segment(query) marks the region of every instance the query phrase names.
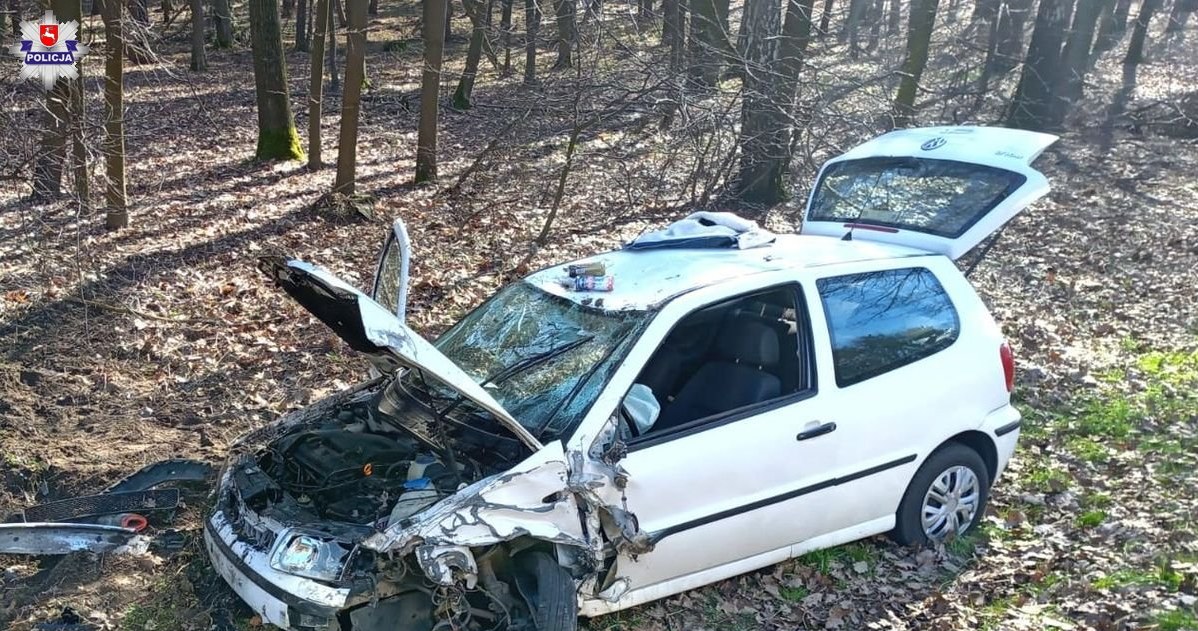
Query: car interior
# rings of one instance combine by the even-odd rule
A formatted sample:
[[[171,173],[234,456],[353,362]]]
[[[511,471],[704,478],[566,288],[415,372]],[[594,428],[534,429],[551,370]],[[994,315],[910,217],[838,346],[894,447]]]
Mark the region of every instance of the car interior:
[[[806,320],[800,321],[803,312],[798,303],[799,293],[797,286],[786,286],[738,298],[701,309],[685,317],[678,323],[643,369],[635,382],[649,387],[660,406],[660,413],[648,433],[657,434],[695,421],[806,389],[810,381],[810,374],[800,354],[806,350]]]

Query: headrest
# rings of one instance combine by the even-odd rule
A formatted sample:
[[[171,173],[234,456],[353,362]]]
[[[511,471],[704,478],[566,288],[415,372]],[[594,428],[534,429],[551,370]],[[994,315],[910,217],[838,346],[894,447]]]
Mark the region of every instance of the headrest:
[[[737,360],[745,364],[761,366],[775,366],[779,360],[779,342],[777,333],[766,324],[750,320],[734,319],[724,327],[717,342],[718,352],[726,359]]]

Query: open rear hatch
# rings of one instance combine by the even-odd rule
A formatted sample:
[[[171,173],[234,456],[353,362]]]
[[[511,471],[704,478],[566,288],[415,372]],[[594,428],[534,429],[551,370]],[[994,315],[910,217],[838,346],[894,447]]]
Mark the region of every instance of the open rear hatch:
[[[958,259],[1050,190],[1047,179],[1030,164],[1058,138],[1053,135],[1014,129],[982,127],[932,127],[894,131],[869,141],[824,164],[810,197],[801,233],[853,238],[908,246]]]

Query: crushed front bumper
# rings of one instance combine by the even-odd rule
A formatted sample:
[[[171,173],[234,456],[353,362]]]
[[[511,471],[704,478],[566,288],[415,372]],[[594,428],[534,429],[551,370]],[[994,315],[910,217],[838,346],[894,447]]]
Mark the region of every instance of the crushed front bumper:
[[[205,545],[213,567],[231,587],[265,622],[287,629],[307,631],[338,631],[337,612],[346,606],[350,589],[332,587],[316,581],[280,572],[269,565],[269,553],[258,550],[239,539],[223,512],[217,511],[205,522],[204,535]]]

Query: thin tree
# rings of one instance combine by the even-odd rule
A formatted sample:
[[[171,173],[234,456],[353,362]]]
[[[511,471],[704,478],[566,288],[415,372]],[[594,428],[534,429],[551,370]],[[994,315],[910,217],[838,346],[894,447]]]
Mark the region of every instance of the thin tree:
[[[324,53],[326,34],[331,18],[331,6],[329,0],[315,0],[314,7],[315,31],[309,56],[310,64],[310,73],[308,107],[309,126],[308,143],[308,169],[315,170],[322,167],[321,126],[323,93]]]
[[[107,182],[105,191],[106,211],[106,228],[111,229],[120,229],[128,226],[129,221],[125,174],[124,116],[123,99],[123,62],[125,54],[125,42],[123,12],[121,2],[110,1],[103,3],[103,19],[105,26],[106,51],[104,96],[106,108],[105,137],[103,148],[105,157]]]
[[[1024,63],[1020,79],[1007,119],[1008,125],[1019,128],[1042,129],[1052,126],[1056,82],[1062,65],[1063,47],[1066,27],[1069,23],[1074,0],[1041,0],[1032,37]]]
[[[690,59],[688,76],[693,84],[707,86],[712,86],[718,82],[725,64],[736,56],[728,37],[728,20],[729,4],[728,0],[689,0],[688,7],[690,15],[688,44]]]
[[[536,81],[537,41],[541,19],[541,12],[538,0],[525,0],[525,21],[526,27],[525,46],[526,58],[523,81],[525,85],[535,85]]]
[[[348,17],[345,90],[343,97],[337,161],[337,171],[333,192],[345,195],[354,195],[356,186],[356,149],[358,134],[361,89],[365,79],[365,50],[367,43],[367,24],[368,0],[346,0]]]
[[[470,109],[472,92],[480,63],[487,25],[484,21],[478,18],[477,12],[486,8],[482,3],[475,0],[463,0],[465,8],[472,21],[473,28],[468,48],[465,66],[452,99],[453,107],[461,110]]]
[[[337,28],[334,18],[336,15],[336,0],[328,0],[329,4],[329,18],[327,30],[328,36],[327,41],[326,58],[326,62],[330,84],[330,92],[335,94],[339,92],[341,87],[340,78],[337,63]]]
[[[21,9],[20,0],[8,0],[8,10],[10,18],[10,30],[12,35],[17,35],[20,33]]]
[[[189,0],[192,14],[191,33],[191,47],[190,70],[198,72],[203,72],[207,70],[207,63],[205,50],[204,15],[204,0]]]
[[[985,71],[990,76],[1007,74],[1019,66],[1023,58],[1024,35],[1032,7],[1032,0],[1007,0],[1001,10],[999,22],[995,35],[996,40],[995,53]]]
[[[501,74],[503,76],[507,76],[511,74],[511,54],[512,18],[513,0],[502,0],[500,28],[502,35],[502,43],[504,50],[504,57]]]
[[[277,0],[248,0],[258,121],[258,139],[255,157],[261,160],[281,159],[288,160],[304,158],[304,152],[297,132],[289,103],[287,73],[282,41]]]
[[[1114,47],[1126,32],[1127,19],[1130,12],[1131,0],[1116,0],[1112,8],[1108,2],[1099,20],[1098,32],[1092,53],[1091,64],[1096,63],[1097,58]]]
[[[85,119],[83,64],[77,65],[77,77],[66,81],[70,100],[69,121],[69,132],[72,148],[72,163],[76,197],[81,210],[86,211],[90,209],[90,193],[87,156],[83,135],[84,117]],[[66,21],[75,21],[78,25],[83,23],[82,9],[80,0],[53,0],[52,7],[59,19]]]
[[[445,21],[446,0],[423,0],[424,64],[421,88],[421,103],[415,175],[415,183],[437,181],[437,148],[439,91],[442,61],[444,30],[438,27]]]
[[[895,98],[894,109],[894,123],[897,128],[909,125],[914,114],[914,105],[917,89],[928,59],[931,37],[934,27],[939,0],[915,0],[912,6],[909,21],[906,55],[902,70],[900,84]]]
[[[821,36],[827,35],[829,32],[832,13],[834,6],[834,0],[824,0],[822,8],[821,17],[818,31]]]
[[[1104,5],[1108,4],[1108,0],[1091,0],[1078,3],[1062,55],[1063,64],[1057,77],[1056,93],[1058,97],[1051,121],[1054,126],[1060,124],[1064,119],[1068,104],[1081,98],[1083,92],[1084,80],[1090,68],[1090,58],[1098,21]]]
[[[217,48],[227,48],[232,46],[234,34],[230,0],[213,0],[213,18],[216,36],[215,40]]]
[[[662,8],[663,18],[661,41],[662,45],[672,47],[675,41],[685,42],[685,32],[684,17],[685,13],[681,5],[682,0],[663,0]]]
[[[1164,0],[1142,0],[1135,22],[1127,54],[1124,59],[1124,63],[1128,65],[1135,65],[1141,63],[1144,59],[1143,51],[1151,19],[1160,10]]]
[[[562,69],[572,67],[572,52],[577,36],[575,21],[577,0],[553,0],[557,26],[557,39],[556,46],[558,55],[553,69]]]
[[[1170,14],[1169,22],[1165,32],[1170,33],[1174,33],[1183,31],[1192,14],[1198,11],[1198,1],[1192,0],[1174,0],[1174,4]]]
[[[310,47],[310,43],[308,35],[309,6],[309,0],[298,0],[296,10],[295,35],[295,50],[299,52],[308,52]]]
[[[763,68],[755,64],[749,67],[745,77],[745,102],[753,101],[748,110],[742,110],[741,156],[740,169],[737,179],[738,197],[749,203],[772,205],[790,197],[789,175],[793,148],[793,114],[798,88],[798,81],[808,44],[811,39],[813,0],[789,0],[775,58]],[[753,20],[755,28],[751,30],[746,52],[758,59],[769,52],[760,47],[766,43],[757,39],[758,25],[766,27],[765,37],[771,33],[768,17],[749,12],[745,18]],[[772,11],[773,5],[764,8]]]

